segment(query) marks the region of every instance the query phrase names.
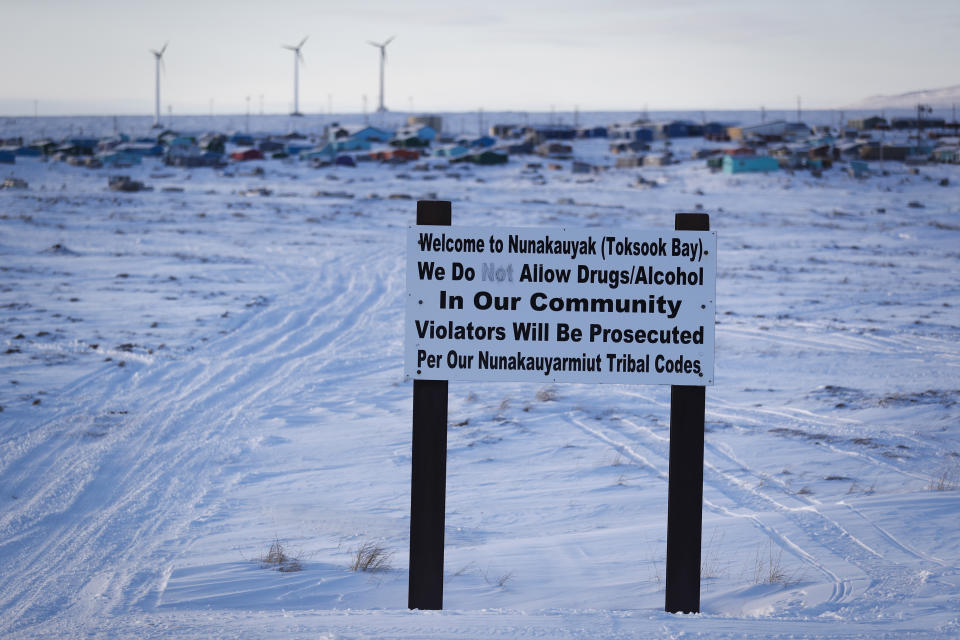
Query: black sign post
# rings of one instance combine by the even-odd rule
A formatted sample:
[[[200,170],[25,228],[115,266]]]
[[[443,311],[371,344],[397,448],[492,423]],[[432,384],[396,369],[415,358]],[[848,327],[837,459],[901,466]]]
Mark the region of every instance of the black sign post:
[[[443,583],[448,395],[448,380],[413,380],[412,455],[410,543],[408,609],[441,610],[443,605]],[[450,201],[417,201],[417,225],[450,225],[452,216]]]
[[[705,401],[705,387],[673,385],[671,389],[666,576],[665,611],[673,613],[696,613],[700,611],[700,570],[701,556]],[[709,231],[709,214],[677,213],[675,217],[675,230]]]

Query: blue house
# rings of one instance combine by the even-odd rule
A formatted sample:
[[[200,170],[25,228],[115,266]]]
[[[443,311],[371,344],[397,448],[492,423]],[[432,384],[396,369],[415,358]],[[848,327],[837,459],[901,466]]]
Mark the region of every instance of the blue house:
[[[464,145],[456,144],[437,148],[434,153],[439,157],[448,157],[453,158],[465,155],[469,153],[469,148]]]
[[[613,124],[608,129],[608,137],[613,139],[634,140],[642,142],[649,142],[653,140],[654,136],[654,131],[652,127],[633,124]]]
[[[0,163],[5,164],[15,164],[16,156],[15,152],[3,149],[0,149]]]
[[[234,133],[228,140],[233,144],[239,146],[254,146],[254,139],[251,135],[240,133]]]
[[[328,135],[330,140],[354,139],[372,143],[376,142],[385,143],[392,139],[394,135],[392,131],[368,125],[340,125],[334,124],[328,131]]]
[[[19,156],[34,157],[39,157],[43,155],[43,151],[41,148],[32,146],[21,146],[16,148],[15,154]]]
[[[661,139],[666,138],[686,137],[690,135],[689,130],[689,122],[677,120],[672,121],[657,123],[654,126],[656,137]]]
[[[743,155],[728,155],[723,158],[722,173],[731,174],[753,172],[760,172],[777,171],[780,167],[777,159],[769,156]]]
[[[128,167],[141,164],[143,155],[124,151],[112,150],[105,153],[100,154],[96,157],[106,166],[116,167]]]
[[[333,143],[334,147],[337,151],[363,151],[371,149],[371,143],[366,140],[354,138],[348,138],[343,140],[339,140]]]
[[[99,141],[95,138],[76,137],[66,138],[64,146],[74,149],[74,155],[93,155],[98,145]]]
[[[285,151],[289,156],[298,156],[305,152],[313,150],[316,148],[313,144],[303,141],[296,142],[292,141],[286,144]]]
[[[411,139],[415,139],[427,143],[432,142],[436,137],[437,132],[432,126],[426,125],[411,125],[402,128],[397,131],[395,135],[395,140],[403,142]]]
[[[496,139],[490,136],[483,135],[479,137],[474,139],[469,142],[469,146],[476,148],[487,148],[491,147],[496,143]]]
[[[577,131],[572,127],[561,125],[537,125],[530,128],[537,136],[540,140],[571,140],[576,137]]]
[[[308,161],[312,163],[317,162],[323,162],[332,163],[337,156],[337,151],[333,143],[329,143],[322,148],[312,148],[299,152],[299,159]]]
[[[143,156],[156,157],[162,156],[164,152],[163,145],[156,143],[137,143],[130,142],[117,145],[113,151]]]
[[[708,122],[702,126],[702,135],[707,136],[725,136],[726,134],[727,126],[719,122]]]
[[[607,128],[603,126],[595,126],[593,127],[584,127],[577,130],[577,137],[582,138],[606,138],[608,134]]]

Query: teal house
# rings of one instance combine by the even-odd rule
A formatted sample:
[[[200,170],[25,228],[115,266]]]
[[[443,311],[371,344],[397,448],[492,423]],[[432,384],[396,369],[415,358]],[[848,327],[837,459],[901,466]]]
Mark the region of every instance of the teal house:
[[[723,173],[730,174],[753,172],[761,172],[776,171],[780,168],[777,159],[769,156],[756,156],[742,155],[734,156],[728,155],[723,158],[722,169]]]

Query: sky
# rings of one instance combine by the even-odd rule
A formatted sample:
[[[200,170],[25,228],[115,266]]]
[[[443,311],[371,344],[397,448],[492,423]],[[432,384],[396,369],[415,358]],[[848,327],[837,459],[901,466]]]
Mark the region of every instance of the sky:
[[[263,1],[133,0],[0,0],[5,27],[0,49],[0,115],[152,115],[155,87],[153,50],[168,42],[161,79],[161,111],[174,114],[245,113],[249,99],[250,112],[289,113],[293,103],[293,52],[281,47],[307,37],[300,74],[300,110],[309,113],[348,113],[377,108],[379,52],[367,42],[396,37],[387,49],[385,106],[397,111],[559,110],[786,109],[795,109],[798,95],[804,108],[839,108],[868,96],[960,85],[960,3],[955,0],[723,0],[487,0],[483,2],[452,0]]]

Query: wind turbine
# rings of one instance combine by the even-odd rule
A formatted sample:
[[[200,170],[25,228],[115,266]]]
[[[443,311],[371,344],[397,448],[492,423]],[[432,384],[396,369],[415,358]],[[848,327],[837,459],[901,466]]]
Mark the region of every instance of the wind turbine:
[[[378,113],[386,112],[387,110],[384,104],[384,71],[386,55],[386,47],[396,36],[392,36],[382,43],[377,43],[372,41],[368,41],[369,44],[380,49],[380,66],[379,105],[377,109]]]
[[[281,46],[294,52],[294,107],[291,116],[300,116],[304,115],[299,111],[299,80],[298,75],[299,69],[299,65],[303,60],[301,49],[309,36],[305,36],[297,46],[285,45]]]
[[[150,50],[155,57],[155,80],[156,84],[155,97],[155,120],[152,128],[156,129],[161,128],[160,119],[160,77],[163,55],[168,44],[166,42],[159,51],[155,50]]]

